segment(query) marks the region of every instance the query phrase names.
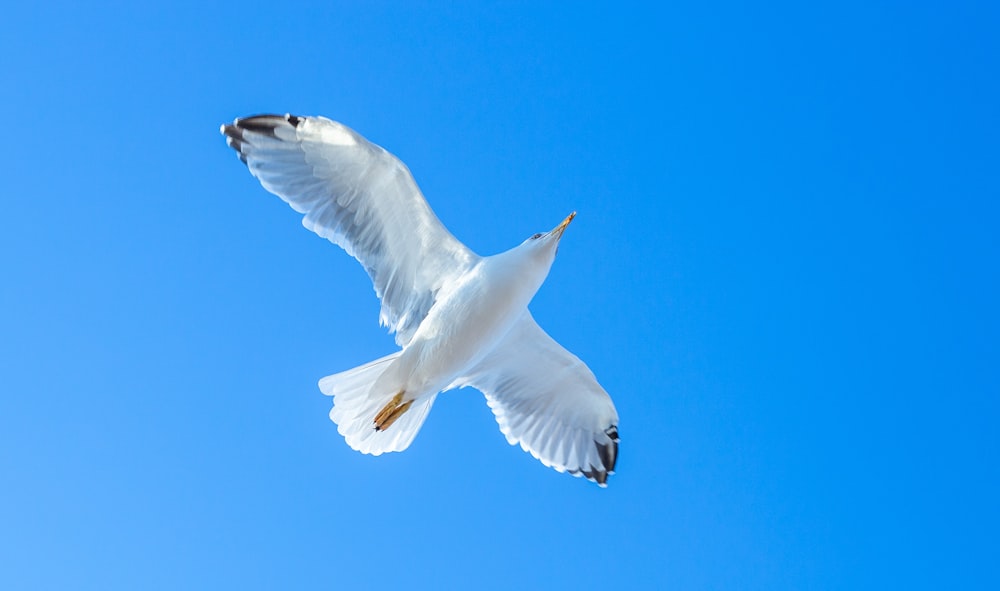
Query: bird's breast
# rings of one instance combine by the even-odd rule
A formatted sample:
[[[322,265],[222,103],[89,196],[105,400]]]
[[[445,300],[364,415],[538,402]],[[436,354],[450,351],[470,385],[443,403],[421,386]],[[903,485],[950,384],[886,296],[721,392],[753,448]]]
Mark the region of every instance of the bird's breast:
[[[403,354],[411,368],[410,386],[428,393],[436,393],[474,365],[495,346],[525,311],[538,286],[533,284],[528,277],[511,273],[506,269],[479,265],[442,291],[438,300],[423,321]]]

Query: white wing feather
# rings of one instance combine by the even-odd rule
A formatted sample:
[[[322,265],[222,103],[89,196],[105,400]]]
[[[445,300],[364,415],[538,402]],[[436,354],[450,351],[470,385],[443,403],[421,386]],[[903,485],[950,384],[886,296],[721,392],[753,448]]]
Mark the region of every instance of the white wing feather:
[[[444,227],[427,204],[408,169],[399,159],[342,124],[320,117],[263,115],[237,119],[232,124],[222,126],[222,132],[252,173],[267,190],[279,196],[304,217],[302,225],[343,248],[364,266],[382,303],[380,322],[396,333],[396,343],[405,347],[433,304],[442,285],[465,272],[479,258]]]
[[[500,343],[466,376],[457,380],[451,387],[471,386],[484,393],[502,431],[511,445],[518,444],[547,466],[590,479],[605,487],[608,475],[613,473],[618,453],[617,412],[609,395],[598,383],[594,375],[582,361],[557,343],[537,325],[527,310]]]

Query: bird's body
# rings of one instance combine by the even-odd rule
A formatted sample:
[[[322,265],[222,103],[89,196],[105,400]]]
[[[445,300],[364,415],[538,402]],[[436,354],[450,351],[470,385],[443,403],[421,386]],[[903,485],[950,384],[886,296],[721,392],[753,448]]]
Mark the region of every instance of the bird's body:
[[[408,382],[415,391],[435,393],[444,389],[457,378],[469,370],[485,355],[494,349],[497,343],[526,310],[527,306],[548,273],[549,267],[541,257],[534,257],[527,251],[514,249],[481,260],[463,276],[456,280],[451,289],[441,294],[401,355],[399,362],[410,371],[411,378]]]
[[[346,249],[366,267],[383,302],[381,321],[396,331],[401,350],[384,358],[320,380],[320,390],[335,397],[331,417],[352,448],[376,455],[409,447],[439,392],[468,385],[482,390],[510,444],[518,443],[547,465],[604,483],[615,466],[618,451],[617,414],[610,398],[583,363],[552,340],[536,324],[526,307],[549,273],[561,237],[575,213],[550,232],[536,235],[504,253],[486,257],[477,256],[449,234],[432,213],[405,167],[395,157],[340,124],[321,118],[268,115],[239,119],[221,129],[260,182],[306,216],[303,224]]]

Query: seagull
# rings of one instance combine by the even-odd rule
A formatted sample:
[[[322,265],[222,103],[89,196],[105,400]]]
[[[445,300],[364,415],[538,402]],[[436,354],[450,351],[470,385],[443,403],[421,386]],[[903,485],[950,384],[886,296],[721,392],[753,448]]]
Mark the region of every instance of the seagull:
[[[509,444],[520,446],[546,466],[594,481],[604,488],[618,458],[618,414],[608,393],[600,386],[591,370],[539,327],[527,307],[549,273],[559,243],[575,212],[549,232],[537,233],[510,250],[491,256],[479,256],[454,237],[436,217],[404,164],[392,154],[342,124],[325,118],[270,114],[240,118],[221,126],[221,133],[265,189],[281,198],[301,215],[303,226],[344,249],[364,266],[381,301],[380,324],[392,331],[401,350],[361,366],[320,379],[319,390],[334,399],[330,417],[351,448],[372,455],[405,450],[419,431],[439,392],[469,386],[482,392]]]

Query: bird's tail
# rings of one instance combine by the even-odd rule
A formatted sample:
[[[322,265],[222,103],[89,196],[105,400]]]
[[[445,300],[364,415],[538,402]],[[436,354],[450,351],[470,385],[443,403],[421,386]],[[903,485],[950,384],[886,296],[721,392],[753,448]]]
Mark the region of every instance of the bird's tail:
[[[338,425],[338,432],[343,436],[350,447],[365,454],[379,455],[388,452],[406,450],[420,429],[435,399],[437,394],[418,398],[400,410],[383,429],[376,429],[376,417],[381,416],[398,400],[399,389],[382,387],[385,380],[378,380],[391,367],[401,351],[349,370],[322,378],[319,382],[319,387],[323,394],[333,396],[334,405],[330,413],[331,420]]]

